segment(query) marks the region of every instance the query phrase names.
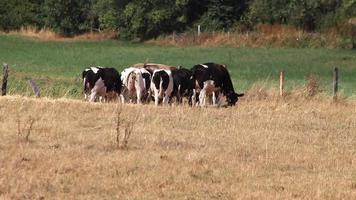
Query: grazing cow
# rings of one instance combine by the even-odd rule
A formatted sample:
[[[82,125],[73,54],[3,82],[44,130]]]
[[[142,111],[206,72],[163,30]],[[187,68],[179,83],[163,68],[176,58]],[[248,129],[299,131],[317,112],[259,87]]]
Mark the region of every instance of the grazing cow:
[[[173,92],[173,79],[171,70],[158,69],[153,72],[153,73],[151,81],[151,89],[154,94],[155,104],[157,107],[161,99],[162,100],[162,104],[167,105],[169,102],[170,97],[172,92]]]
[[[113,98],[118,99],[119,94],[120,95],[122,83],[120,77],[120,75],[115,68],[111,68],[95,67],[91,67],[85,69],[82,73],[83,82],[85,98],[87,100],[89,97],[89,101],[92,102],[96,101],[98,97],[100,101],[105,100],[109,100]]]
[[[198,93],[200,91],[199,98],[199,105],[204,106],[206,102],[207,95],[213,95],[213,104],[216,105],[221,102],[220,101],[223,95],[226,97],[227,105],[231,106],[235,105],[239,98],[245,94],[237,94],[234,90],[230,76],[227,70],[225,65],[222,65],[214,63],[204,63],[206,64],[201,64],[193,66],[192,70],[193,76],[194,81],[195,79],[195,87]],[[193,99],[197,99],[194,96]],[[215,96],[218,95],[218,97]]]
[[[189,98],[188,99],[189,105],[192,105],[192,99],[194,88],[194,81],[192,71],[188,69],[183,68],[179,68],[176,70],[172,70],[172,74],[173,78],[174,86],[172,97],[176,97],[176,99],[177,103],[181,104],[182,102],[183,97]]]
[[[151,76],[149,72],[143,68],[142,69],[131,67],[125,69],[122,73],[121,79],[124,86],[123,95],[123,99],[129,99],[130,103],[136,100],[137,104],[141,104],[142,100],[147,100],[149,91],[150,82],[150,78]]]

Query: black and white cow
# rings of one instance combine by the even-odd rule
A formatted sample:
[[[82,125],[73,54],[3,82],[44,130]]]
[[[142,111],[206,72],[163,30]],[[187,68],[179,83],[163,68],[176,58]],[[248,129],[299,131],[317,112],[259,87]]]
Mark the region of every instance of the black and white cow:
[[[95,67],[91,67],[85,69],[82,73],[83,82],[85,98],[87,100],[89,97],[89,101],[92,102],[96,101],[99,97],[100,102],[103,100],[118,99],[121,92],[122,83],[120,77],[120,75],[117,70],[113,68]]]
[[[146,102],[147,104],[150,101],[151,97],[151,89],[150,91],[151,86],[151,82],[152,72],[149,70],[144,68],[140,68],[141,73],[143,78],[145,89],[145,91],[142,96],[142,100]]]
[[[155,104],[157,107],[161,99],[162,100],[162,104],[166,105],[169,103],[170,97],[173,91],[173,85],[174,85],[173,81],[172,72],[171,70],[161,69],[155,69],[153,73],[151,81],[151,89],[154,95]]]
[[[191,70],[179,67],[177,70],[172,70],[172,73],[174,85],[172,96],[176,98],[177,103],[181,104],[183,99],[184,96],[188,99],[189,105],[192,105],[192,99],[194,87],[194,82],[193,75]]]
[[[239,98],[245,94],[237,94],[234,89],[229,73],[227,70],[225,65],[218,64],[214,63],[203,63],[205,64],[200,64],[193,66],[192,70],[193,76],[194,81],[195,79],[195,87],[196,91],[200,93],[199,96],[199,103],[202,107],[206,104],[206,100],[208,95],[212,95],[213,104],[216,105],[221,101],[222,96],[226,96],[227,106],[231,106],[235,105]],[[193,99],[197,99],[194,96]]]

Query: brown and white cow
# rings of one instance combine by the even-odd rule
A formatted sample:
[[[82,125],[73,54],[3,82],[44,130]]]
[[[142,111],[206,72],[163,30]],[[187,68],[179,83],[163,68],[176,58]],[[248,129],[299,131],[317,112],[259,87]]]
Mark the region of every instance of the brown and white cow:
[[[128,100],[131,102],[136,101],[137,105],[142,103],[142,101],[146,101],[149,97],[150,91],[151,73],[147,70],[143,68],[140,68],[130,67],[123,70],[121,76],[122,83],[124,88],[122,94],[124,101]]]

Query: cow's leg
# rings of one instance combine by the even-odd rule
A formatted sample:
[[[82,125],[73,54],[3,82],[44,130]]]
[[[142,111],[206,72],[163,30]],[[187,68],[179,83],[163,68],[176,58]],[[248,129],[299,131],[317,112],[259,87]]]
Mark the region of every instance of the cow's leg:
[[[204,89],[203,88],[200,92],[199,96],[199,100],[200,106],[205,106],[206,100],[206,90]]]
[[[189,91],[188,96],[188,105],[191,106],[192,106],[192,91]]]
[[[121,103],[124,104],[125,104],[125,98],[123,94],[120,94]]]
[[[176,98],[177,104],[181,104],[182,103],[181,100],[182,99],[179,91],[178,92],[176,95]]]
[[[147,92],[146,103],[149,104],[151,100],[152,94],[151,96],[151,92],[149,89]]]
[[[212,98],[213,106],[216,106],[217,102],[216,104],[217,100],[216,102],[216,95],[214,90],[212,93]]]
[[[95,102],[96,96],[96,92],[95,91],[91,93],[89,98],[89,102]]]
[[[140,90],[136,90],[137,102],[137,104],[141,104],[142,92]]]
[[[196,106],[196,91],[194,88],[191,96],[191,100],[192,106]]]
[[[115,101],[119,102],[120,100],[120,95],[119,94],[115,92],[114,95],[113,100],[114,98],[114,103]]]
[[[218,96],[218,106],[221,106],[222,105],[223,95],[221,91]]]
[[[169,97],[166,93],[163,98],[162,104],[164,105],[168,105],[169,101]]]
[[[154,94],[155,104],[157,107],[159,103],[159,91],[158,90],[154,90]]]
[[[179,85],[178,88],[178,90],[176,94],[176,98],[177,104],[181,104],[181,85]]]

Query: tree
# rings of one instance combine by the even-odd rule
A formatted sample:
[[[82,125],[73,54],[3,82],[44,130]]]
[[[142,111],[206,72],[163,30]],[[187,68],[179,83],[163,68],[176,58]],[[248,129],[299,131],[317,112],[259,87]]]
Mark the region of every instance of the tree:
[[[207,1],[206,10],[205,14],[201,16],[199,23],[208,31],[229,30],[233,24],[240,20],[244,13],[247,9],[248,5],[247,6],[248,1],[244,0],[210,0]]]
[[[92,29],[97,23],[94,21],[98,20],[92,11],[91,6],[91,1],[85,0],[45,0],[44,8],[45,18],[45,22],[46,26],[52,28],[54,31],[66,36],[71,36],[75,34],[81,33]]]
[[[94,0],[93,5],[93,12],[97,17],[99,30],[116,30],[118,25],[119,11],[118,13],[119,8],[115,0]]]
[[[40,27],[43,25],[43,21],[41,17],[42,10],[43,0],[0,0],[0,29],[7,31],[14,30],[18,29],[23,26],[33,26]]]
[[[137,38],[143,40],[156,37],[161,34],[170,33],[174,31],[183,31],[187,23],[186,6],[192,1],[188,0],[133,0],[122,6],[122,11],[119,17],[119,27],[121,36],[128,39]]]

